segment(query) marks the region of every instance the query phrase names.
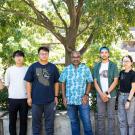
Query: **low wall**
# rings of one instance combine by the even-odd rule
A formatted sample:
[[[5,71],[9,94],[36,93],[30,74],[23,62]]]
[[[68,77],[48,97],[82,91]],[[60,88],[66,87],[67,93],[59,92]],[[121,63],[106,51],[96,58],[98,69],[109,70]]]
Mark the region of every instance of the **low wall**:
[[[54,135],[71,135],[71,131],[70,122],[68,117],[66,111],[61,111],[63,112],[58,112],[56,113],[55,124],[55,131]],[[0,135],[9,135],[9,128],[8,130],[9,120],[8,115],[6,115],[0,118]],[[91,117],[92,127],[94,135],[98,134],[96,133],[97,129],[97,114],[92,112],[91,113]],[[32,117],[30,116],[28,116],[28,130],[27,135],[32,135]],[[115,135],[119,135],[120,134],[119,131],[117,117],[117,115],[115,116],[116,120],[115,127],[117,127],[113,130],[115,130]],[[17,121],[17,132],[19,132],[19,118]],[[43,125],[42,127],[42,135],[45,135],[44,131],[44,127]],[[81,135],[83,135],[83,134],[82,130],[83,132],[82,122],[81,125]],[[106,121],[106,128],[107,126],[107,119]],[[107,131],[106,130],[106,135],[107,135]],[[44,125],[44,121],[43,124]]]

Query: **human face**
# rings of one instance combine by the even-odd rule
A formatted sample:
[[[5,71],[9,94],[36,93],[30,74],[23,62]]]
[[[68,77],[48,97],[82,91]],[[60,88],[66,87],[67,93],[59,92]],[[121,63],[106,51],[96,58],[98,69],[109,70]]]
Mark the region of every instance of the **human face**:
[[[109,58],[109,54],[108,50],[105,49],[101,50],[100,55],[100,56],[102,60],[108,60]]]
[[[49,55],[50,54],[46,51],[42,50],[40,50],[39,55],[39,59],[42,61],[48,61]]]
[[[75,53],[73,53],[71,59],[73,65],[78,66],[80,63],[80,59],[81,59],[79,54]]]
[[[23,65],[24,61],[24,57],[22,56],[15,56],[14,58],[16,65]]]
[[[131,61],[128,57],[124,57],[122,63],[124,68],[128,70],[128,69],[132,68],[133,61],[132,63]]]

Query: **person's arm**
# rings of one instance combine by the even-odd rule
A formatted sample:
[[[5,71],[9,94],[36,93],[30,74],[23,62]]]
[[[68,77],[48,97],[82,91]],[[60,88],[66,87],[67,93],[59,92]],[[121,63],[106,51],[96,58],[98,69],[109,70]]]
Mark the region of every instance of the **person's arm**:
[[[65,82],[63,82],[61,83],[62,95],[63,103],[66,108],[67,105],[66,92]]]
[[[94,85],[96,90],[99,94],[103,102],[107,102],[109,100],[107,94],[103,93],[98,84],[96,79],[94,79]]]
[[[26,82],[26,86],[27,96],[27,102],[29,106],[32,106],[32,96],[31,98],[32,87],[30,82]]]
[[[98,84],[96,79],[94,79],[94,85],[96,89],[100,96],[101,94],[102,96],[102,92],[103,93]]]
[[[135,91],[135,81],[133,84],[132,82],[132,87],[128,97],[127,101],[125,105],[125,109],[129,109],[130,103],[134,95]]]
[[[85,104],[87,103],[89,99],[89,95],[91,88],[91,83],[87,83],[86,90],[86,91],[83,97],[82,98],[82,103]]]
[[[54,78],[54,87],[55,93],[54,97],[55,95],[54,100],[55,104],[58,105],[58,101],[59,91],[59,72],[57,67],[55,65]]]
[[[57,105],[58,104],[58,100],[59,90],[59,83],[57,81],[54,86],[55,92],[55,104]]]
[[[11,69],[7,69],[6,71],[4,80],[5,84],[4,84],[7,88],[8,90],[10,83],[10,71],[9,70]]]
[[[85,95],[89,95],[89,94],[91,90],[91,83],[87,83],[87,85]]]
[[[119,75],[118,69],[116,63],[114,66],[114,80],[110,86],[107,91],[108,93],[108,94],[112,92],[114,90],[118,83]]]
[[[25,76],[24,79],[26,82],[26,86],[27,98],[27,102],[29,106],[32,106],[32,95],[31,97],[32,89],[32,83],[34,79],[34,74],[32,66],[30,66],[27,71]]]
[[[66,71],[67,73],[66,69],[66,67],[61,74],[59,80],[61,83],[62,97],[64,106],[66,107],[67,105],[66,92],[66,80],[67,78]]]
[[[118,83],[118,78],[114,78],[114,80],[110,86],[107,91],[108,93],[108,94],[112,92],[114,90]]]
[[[4,88],[4,84],[2,80],[0,78],[0,90],[1,92]]]

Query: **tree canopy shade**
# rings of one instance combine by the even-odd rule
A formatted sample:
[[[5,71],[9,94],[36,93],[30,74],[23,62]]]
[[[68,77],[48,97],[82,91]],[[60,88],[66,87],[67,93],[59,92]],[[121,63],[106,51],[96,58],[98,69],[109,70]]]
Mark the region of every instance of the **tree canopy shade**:
[[[134,0],[47,0],[47,3],[41,2],[38,0],[0,0],[0,13],[2,13],[8,17],[12,17],[19,18],[21,23],[21,20],[28,23],[31,22],[47,30],[53,34],[65,48],[66,57],[66,64],[70,64],[70,57],[71,51],[75,50],[79,50],[83,54],[92,43],[96,42],[98,43],[109,44],[113,41],[117,41],[119,37],[126,38],[127,36],[127,32],[129,31],[129,27],[135,25],[135,4]]]

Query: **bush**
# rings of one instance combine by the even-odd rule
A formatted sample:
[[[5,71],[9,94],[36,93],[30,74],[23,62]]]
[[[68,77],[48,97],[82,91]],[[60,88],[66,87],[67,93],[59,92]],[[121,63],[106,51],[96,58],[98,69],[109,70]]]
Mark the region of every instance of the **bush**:
[[[0,109],[3,110],[7,110],[8,108],[8,91],[6,87],[4,89],[0,91]]]

